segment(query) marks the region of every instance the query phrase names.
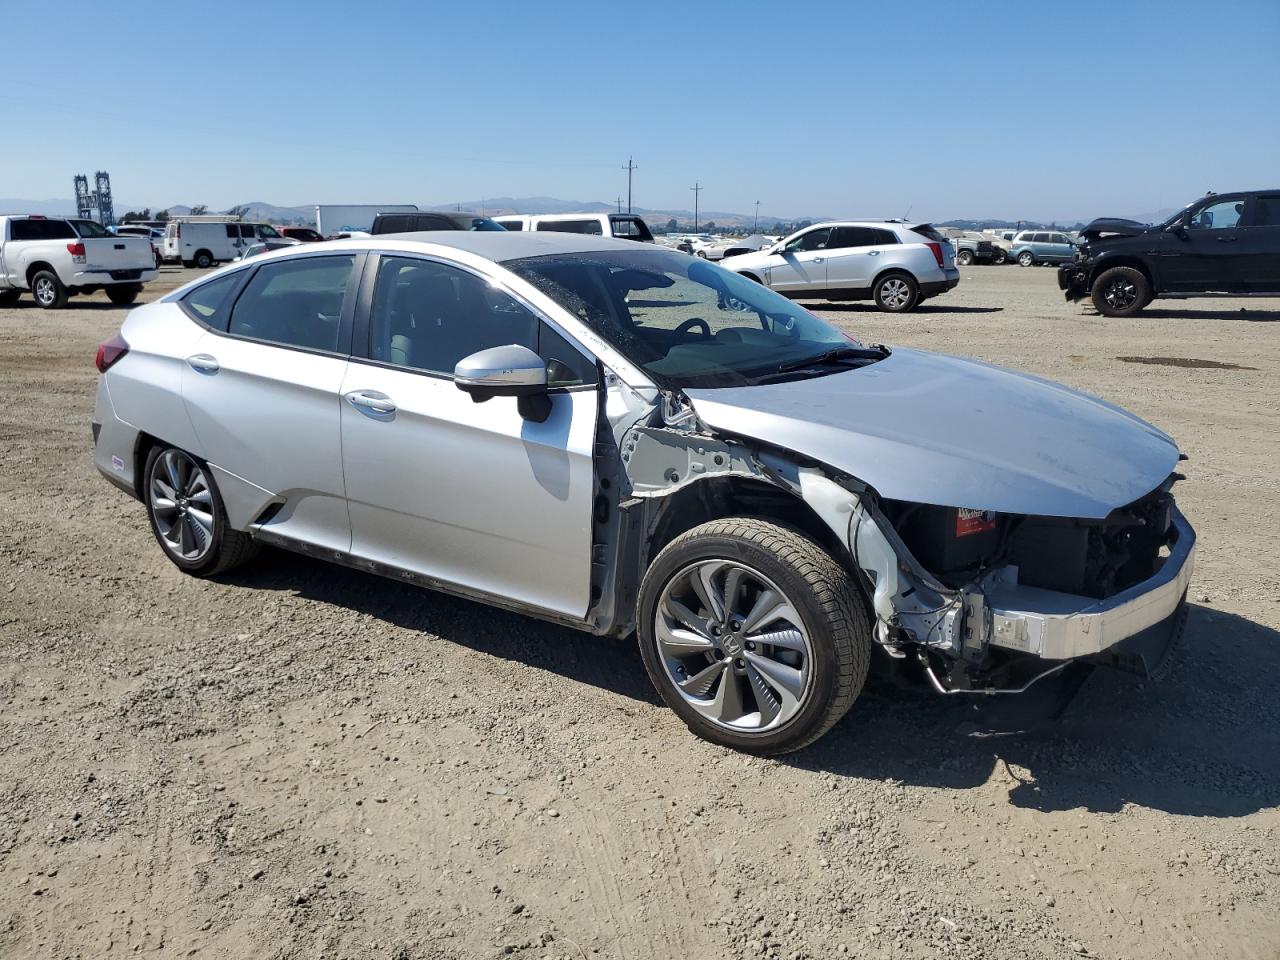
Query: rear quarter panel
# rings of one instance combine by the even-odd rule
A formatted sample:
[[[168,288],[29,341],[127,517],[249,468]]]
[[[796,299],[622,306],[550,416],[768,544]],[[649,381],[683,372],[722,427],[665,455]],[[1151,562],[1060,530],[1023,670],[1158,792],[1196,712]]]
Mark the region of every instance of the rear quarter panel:
[[[129,345],[129,352],[104,375],[115,415],[139,430],[199,456],[203,456],[182,398],[181,385],[185,361],[204,332],[204,328],[192,321],[176,303],[160,302],[141,307],[131,312],[122,327],[121,334]]]

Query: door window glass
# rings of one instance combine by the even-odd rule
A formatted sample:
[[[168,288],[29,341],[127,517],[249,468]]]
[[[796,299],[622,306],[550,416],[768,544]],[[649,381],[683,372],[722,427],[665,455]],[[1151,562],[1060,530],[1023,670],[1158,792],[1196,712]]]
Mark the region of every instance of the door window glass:
[[[243,276],[242,272],[238,271],[220,277],[196,288],[186,295],[181,301],[186,311],[200,321],[210,326],[225,329],[225,309],[227,298],[237,286]]]
[[[1280,195],[1263,195],[1255,198],[1254,205],[1254,211],[1250,222],[1251,226],[1280,226]]]
[[[599,220],[594,219],[546,221],[538,223],[536,230],[541,231],[576,233],[596,235],[602,235],[603,231]]]
[[[354,260],[353,255],[293,259],[261,265],[232,309],[229,333],[285,345],[332,352],[337,350],[340,315]]]
[[[869,227],[834,227],[826,249],[836,249],[866,247],[872,246],[878,243],[877,235],[878,231]]]
[[[225,233],[228,238],[237,239],[240,237],[240,227],[236,224],[229,223],[225,225]]]
[[[874,229],[875,237],[873,241],[874,245],[890,245],[899,243],[898,237],[892,230],[884,229]]]
[[[798,252],[822,250],[827,248],[832,228],[823,228],[808,232],[797,238],[787,245],[786,250],[790,252]]]
[[[1192,229],[1225,229],[1237,227],[1244,211],[1245,201],[1241,199],[1234,199],[1211,203],[1201,208],[1194,213],[1188,226]]]
[[[531,311],[481,278],[454,267],[430,261],[396,257],[384,257],[379,268],[372,309],[370,355],[375,360],[451,376],[458,361],[475,352],[492,347],[515,344],[537,350],[537,319]]]

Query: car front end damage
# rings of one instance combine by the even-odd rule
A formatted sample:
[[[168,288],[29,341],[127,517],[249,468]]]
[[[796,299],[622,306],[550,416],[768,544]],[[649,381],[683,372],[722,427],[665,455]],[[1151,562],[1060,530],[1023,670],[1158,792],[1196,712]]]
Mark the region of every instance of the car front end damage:
[[[1057,273],[1058,286],[1064,293],[1064,298],[1070,302],[1078,302],[1090,296],[1090,280],[1091,268],[1089,251],[1086,245],[1077,251],[1072,261],[1059,266]]]

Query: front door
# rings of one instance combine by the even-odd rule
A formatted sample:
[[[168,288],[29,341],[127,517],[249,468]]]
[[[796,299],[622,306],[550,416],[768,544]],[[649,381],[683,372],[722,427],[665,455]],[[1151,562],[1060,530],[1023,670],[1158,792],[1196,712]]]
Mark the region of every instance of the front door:
[[[411,571],[451,585],[573,617],[584,616],[590,602],[591,535],[597,396],[594,364],[530,310],[476,274],[432,259],[384,255],[378,267],[367,324],[368,346],[358,343],[341,389],[342,447],[355,555]],[[513,343],[536,349],[548,362],[553,409],[544,423],[523,419],[514,398],[497,397],[478,403],[456,386],[451,375],[457,362],[477,350]]]
[[[1280,193],[1260,195],[1253,197],[1246,225],[1239,230],[1239,253],[1243,286],[1248,292],[1275,294],[1280,292]]]
[[[234,497],[243,522],[252,522],[272,503],[282,504],[269,525],[280,535],[346,552],[350,542],[340,448],[339,393],[347,366],[350,317],[354,310],[353,254],[297,258],[261,264],[236,300],[225,332],[206,332],[187,355],[182,384],[183,398],[203,456],[224,475],[217,475],[226,499]]]
[[[1161,264],[1167,267],[1165,275],[1168,288],[1174,291],[1197,292],[1238,290],[1243,284],[1243,248],[1240,242],[1240,224],[1245,211],[1245,197],[1212,199],[1192,212],[1183,223],[1185,229],[1173,235],[1177,242],[1173,245],[1176,255]]]
[[[812,291],[820,291],[827,286],[827,248],[832,228],[822,227],[807,232],[791,239],[780,253],[771,257],[766,280],[766,284],[779,292],[793,296]]]

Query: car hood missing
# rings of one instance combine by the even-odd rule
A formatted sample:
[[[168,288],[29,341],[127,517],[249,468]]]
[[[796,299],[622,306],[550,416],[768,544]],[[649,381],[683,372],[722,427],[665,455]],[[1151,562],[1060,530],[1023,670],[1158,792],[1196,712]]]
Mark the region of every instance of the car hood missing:
[[[896,347],[886,359],[861,368],[816,378],[760,386],[685,390],[699,418],[710,428],[783,448],[861,479],[884,497],[913,502],[1020,514],[1101,519],[1155,489],[1170,475],[1180,456],[1174,440],[1145,421],[1105,401],[1038,378],[975,361]]]

